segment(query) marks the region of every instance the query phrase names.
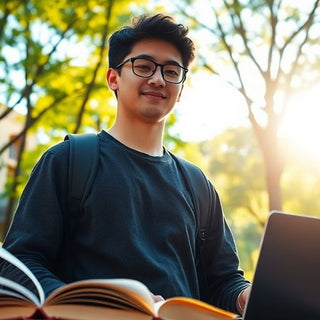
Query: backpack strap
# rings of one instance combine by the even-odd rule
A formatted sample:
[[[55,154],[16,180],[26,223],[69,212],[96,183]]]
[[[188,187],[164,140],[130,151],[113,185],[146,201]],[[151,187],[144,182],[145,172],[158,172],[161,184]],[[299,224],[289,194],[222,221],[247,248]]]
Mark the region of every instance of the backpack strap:
[[[209,217],[209,212],[211,205],[210,198],[210,194],[207,180],[201,170],[197,168],[192,168],[189,164],[189,168],[185,170],[185,174],[186,174],[192,195],[195,206],[198,216],[198,235],[200,243],[201,249],[205,244],[207,236],[207,225]]]
[[[68,134],[64,139],[70,141],[69,166],[69,198],[71,202],[71,207],[76,207],[75,210],[81,208],[90,191],[97,171],[99,155],[99,144],[98,135],[94,133],[85,133],[83,134]]]

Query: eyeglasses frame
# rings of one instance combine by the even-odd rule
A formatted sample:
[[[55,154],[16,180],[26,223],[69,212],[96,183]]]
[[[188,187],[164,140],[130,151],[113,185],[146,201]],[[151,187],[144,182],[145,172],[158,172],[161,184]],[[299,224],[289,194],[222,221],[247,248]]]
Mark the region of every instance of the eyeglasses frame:
[[[116,66],[115,69],[118,69],[128,62],[132,62],[131,63],[132,72],[137,76],[143,78],[148,78],[152,77],[155,73],[159,65],[163,80],[168,83],[175,84],[179,84],[185,81],[187,72],[188,72],[188,69],[184,67],[177,63],[173,64],[175,63],[160,64],[151,59],[145,57],[141,57],[137,56],[139,57],[132,57],[125,60]],[[134,61],[138,59],[143,59],[151,62],[155,64],[156,67],[155,68],[150,76],[143,76],[136,74],[136,72],[134,70]],[[174,82],[166,80],[163,73],[163,68],[168,65],[174,65],[178,66],[183,69],[183,75],[182,79],[178,82]]]

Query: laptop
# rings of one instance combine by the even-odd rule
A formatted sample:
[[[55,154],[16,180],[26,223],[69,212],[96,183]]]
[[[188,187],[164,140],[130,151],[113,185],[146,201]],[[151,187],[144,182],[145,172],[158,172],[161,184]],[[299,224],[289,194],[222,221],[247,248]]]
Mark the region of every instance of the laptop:
[[[251,292],[245,310],[243,320],[298,320],[320,319],[320,218],[302,215],[298,215],[276,211],[272,211],[268,219],[265,229],[261,245],[260,252],[252,284]]]

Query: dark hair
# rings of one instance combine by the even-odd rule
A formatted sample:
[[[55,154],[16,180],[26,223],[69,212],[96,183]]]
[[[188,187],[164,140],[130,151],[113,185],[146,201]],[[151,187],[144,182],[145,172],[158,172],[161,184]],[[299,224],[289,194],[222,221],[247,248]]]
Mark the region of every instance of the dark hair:
[[[135,44],[142,39],[154,38],[166,41],[172,44],[177,48],[181,55],[183,66],[188,67],[194,57],[194,45],[191,39],[187,37],[188,29],[181,24],[176,24],[172,17],[161,14],[154,15],[144,15],[134,18],[131,25],[121,28],[112,35],[109,40],[109,67],[114,68],[123,61],[123,60],[130,52]]]

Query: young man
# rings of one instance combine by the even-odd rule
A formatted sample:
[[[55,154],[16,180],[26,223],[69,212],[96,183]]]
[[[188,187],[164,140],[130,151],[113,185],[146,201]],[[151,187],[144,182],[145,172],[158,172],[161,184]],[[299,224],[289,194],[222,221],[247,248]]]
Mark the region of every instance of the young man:
[[[159,14],[152,16],[141,16],[128,26],[114,33],[110,40],[108,82],[109,88],[115,92],[118,105],[117,117],[114,125],[108,132],[99,132],[99,163],[94,183],[81,211],[77,215],[72,233],[66,223],[68,212],[68,173],[69,141],[60,143],[47,151],[36,165],[21,198],[13,223],[3,245],[24,262],[38,277],[47,294],[65,283],[88,278],[133,278],[145,283],[153,293],[167,298],[173,296],[187,296],[197,298],[231,311],[242,313],[249,285],[238,268],[239,263],[233,238],[224,218],[219,199],[213,186],[203,175],[203,179],[210,191],[211,206],[204,257],[205,264],[200,267],[197,260],[197,218],[200,214],[195,208],[190,188],[181,169],[181,161],[166,150],[163,145],[163,135],[166,119],[180,97],[187,72],[187,68],[194,56],[194,45],[187,36],[187,29],[167,16]]]

